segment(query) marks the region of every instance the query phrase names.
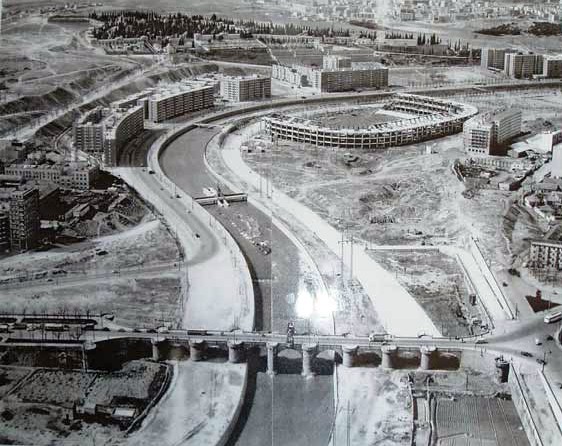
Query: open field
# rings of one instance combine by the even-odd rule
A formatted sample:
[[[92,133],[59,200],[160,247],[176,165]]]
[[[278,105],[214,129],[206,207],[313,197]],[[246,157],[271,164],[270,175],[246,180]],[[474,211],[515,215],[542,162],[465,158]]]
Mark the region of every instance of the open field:
[[[47,251],[21,254],[0,260],[0,275],[5,276],[15,276],[26,275],[30,278],[42,272],[62,269],[68,273],[86,273],[94,270],[109,271],[173,261],[179,259],[179,251],[174,239],[167,228],[158,220],[149,217],[142,223],[123,232]]]
[[[462,270],[456,259],[438,251],[380,251],[372,250],[368,253],[388,270],[395,271],[399,281],[420,304],[440,331],[443,336],[457,336],[462,337],[479,333],[481,331],[480,324],[472,324],[472,320],[485,321],[484,316],[480,314],[478,307],[469,304],[469,293]]]
[[[442,67],[420,66],[393,68],[389,70],[389,85],[409,86],[421,83],[434,83],[453,84],[481,82],[484,83],[508,79],[505,74],[482,69],[479,65],[468,67]]]
[[[2,398],[13,389],[16,384],[21,380],[31,373],[32,369],[28,368],[18,367],[0,367],[0,398]]]
[[[394,446],[410,444],[412,413],[408,387],[403,372],[394,371],[389,372],[378,368],[350,368],[338,367],[338,398],[339,404],[336,416],[336,422],[335,437],[338,444],[346,444],[348,426],[347,421],[350,415],[353,420],[349,427],[350,432],[351,444],[381,444]]]
[[[26,273],[28,278],[48,272],[51,277],[49,282],[30,281],[30,286],[0,289],[0,296],[3,296],[2,311],[52,312],[69,311],[114,312],[115,324],[119,326],[141,327],[146,326],[153,327],[163,321],[174,321],[178,315],[178,301],[181,291],[184,272],[178,267],[168,266],[143,275],[143,268],[149,268],[175,261],[179,262],[179,252],[176,243],[166,228],[157,219],[142,224],[131,230],[118,234],[51,251],[19,255],[0,261],[1,272],[7,276],[19,276]],[[128,269],[126,276],[118,273],[121,269]],[[65,274],[52,275],[53,271],[66,271]]]

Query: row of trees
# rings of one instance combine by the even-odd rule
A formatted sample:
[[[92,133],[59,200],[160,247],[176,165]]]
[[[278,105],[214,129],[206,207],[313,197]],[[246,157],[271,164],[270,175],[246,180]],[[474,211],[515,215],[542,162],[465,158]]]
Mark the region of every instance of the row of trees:
[[[187,15],[180,13],[161,15],[153,11],[148,12],[134,11],[105,11],[100,13],[93,11],[89,18],[104,23],[93,30],[93,37],[100,39],[106,39],[119,37],[128,38],[137,38],[143,36],[150,38],[179,37],[192,38],[196,33],[217,35],[223,33],[239,33],[241,37],[249,38],[256,34],[306,35],[320,37],[331,37],[350,36],[350,31],[346,29],[337,30],[331,27],[320,28],[291,24],[277,24],[247,20],[235,21],[231,19],[219,17],[215,14],[209,17],[198,15]]]

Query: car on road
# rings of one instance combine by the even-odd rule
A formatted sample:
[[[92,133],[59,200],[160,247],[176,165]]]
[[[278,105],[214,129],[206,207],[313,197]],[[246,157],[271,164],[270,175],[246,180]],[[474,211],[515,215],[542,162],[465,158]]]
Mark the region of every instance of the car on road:
[[[197,233],[193,234],[195,235],[195,237],[199,239],[200,237],[201,236]]]
[[[544,316],[544,322],[548,324],[562,320],[562,313],[561,311],[557,311],[548,314]]]
[[[147,172],[150,174],[155,174],[155,172],[151,169]]]
[[[535,338],[535,345],[542,345],[542,342],[540,338]]]
[[[533,357],[533,356],[530,352],[522,351],[520,352],[521,356],[528,357]]]

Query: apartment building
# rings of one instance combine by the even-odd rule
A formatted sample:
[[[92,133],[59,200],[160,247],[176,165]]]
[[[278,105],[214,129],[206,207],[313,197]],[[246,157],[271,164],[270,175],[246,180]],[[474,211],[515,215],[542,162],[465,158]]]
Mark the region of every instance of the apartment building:
[[[272,71],[272,77],[299,86],[311,87],[320,92],[330,92],[347,91],[355,89],[359,89],[380,88],[388,86],[388,69],[377,63],[352,63],[350,68],[345,68],[333,70],[318,69],[311,67],[296,65],[291,67],[279,65],[274,65]]]
[[[528,53],[527,54],[521,53],[505,53],[504,72],[509,76],[518,79],[529,79],[536,75],[543,75],[543,56],[538,54]]]
[[[39,192],[37,188],[25,185],[20,178],[7,175],[0,175],[0,246],[4,249],[10,249],[13,251],[22,251],[30,249],[36,246],[39,240],[40,221],[39,206]]]
[[[482,48],[481,53],[481,67],[486,69],[501,70],[503,71],[505,67],[505,55],[509,53],[513,53],[517,50],[506,49],[490,48]]]
[[[106,115],[102,107],[97,107],[83,117],[83,118],[73,125],[73,139],[75,148],[78,150],[90,153],[99,153],[103,152],[103,145],[104,127],[103,120]]]
[[[161,122],[188,113],[212,107],[214,106],[214,86],[209,83],[184,82],[164,89],[148,98],[148,119],[152,122]]]
[[[545,269],[553,269],[562,270],[562,243],[560,242],[544,240],[533,240],[531,243],[529,260],[531,267]]]
[[[128,109],[122,109],[114,110],[113,114],[106,120],[105,125],[103,157],[104,163],[109,166],[116,166],[121,152],[126,143],[144,130],[144,108],[141,104]]]
[[[557,56],[544,56],[543,67],[543,73],[544,77],[551,78],[562,78],[562,54]]]
[[[351,68],[352,62],[351,57],[348,57],[336,55],[327,55],[323,57],[323,69],[328,70],[337,70],[347,68]]]
[[[520,110],[499,110],[474,117],[465,123],[463,129],[463,137],[465,150],[470,154],[499,156],[507,154],[507,143],[521,132],[522,115]]]
[[[254,76],[236,77],[227,76],[220,79],[220,94],[223,98],[232,102],[240,102],[258,100],[271,97],[271,76],[264,76],[252,75]]]

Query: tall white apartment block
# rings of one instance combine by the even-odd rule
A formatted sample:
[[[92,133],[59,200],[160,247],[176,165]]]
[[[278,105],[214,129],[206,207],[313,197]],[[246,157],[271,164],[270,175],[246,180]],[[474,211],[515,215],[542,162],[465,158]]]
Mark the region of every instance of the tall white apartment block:
[[[175,84],[162,90],[158,93],[151,96],[147,99],[148,103],[148,120],[152,122],[161,122],[188,113],[212,107],[214,104],[214,86],[204,83],[193,83],[187,83]]]
[[[529,54],[517,53],[505,53],[504,71],[508,76],[519,79],[527,79],[531,78],[535,75],[543,75],[543,56],[538,54],[528,53]]]
[[[474,117],[466,122],[463,127],[463,137],[465,150],[470,154],[481,155],[506,155],[507,143],[521,132],[522,115],[520,110],[512,109],[514,110],[501,110]]]
[[[266,76],[252,75],[254,76],[236,77],[226,76],[221,79],[220,84],[220,94],[223,98],[233,102],[240,102],[257,100],[271,97],[271,76]]]

